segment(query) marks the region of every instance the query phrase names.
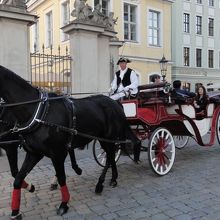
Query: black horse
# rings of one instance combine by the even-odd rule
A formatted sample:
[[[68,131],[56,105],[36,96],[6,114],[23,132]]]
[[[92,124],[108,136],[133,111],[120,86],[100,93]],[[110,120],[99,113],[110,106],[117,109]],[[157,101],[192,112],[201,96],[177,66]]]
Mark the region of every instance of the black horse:
[[[13,114],[5,108],[1,108],[0,115],[0,129],[1,137],[0,146],[6,153],[10,169],[11,175],[15,178],[17,174],[19,169],[18,166],[18,149],[22,147],[22,143],[21,143],[19,135],[16,133],[13,134],[6,132],[13,128],[16,122],[16,120]],[[82,171],[79,167],[76,161],[74,149],[72,148],[68,149],[68,151],[70,156],[71,162],[72,167],[77,174],[81,175]],[[30,192],[34,192],[35,191],[35,187],[33,184],[29,184],[24,180],[22,184],[22,187]],[[53,190],[57,188],[56,178],[53,179],[54,182],[51,182],[51,190]]]
[[[1,66],[0,67],[0,97],[2,97],[8,106],[12,104],[10,109],[17,121],[17,128],[13,131],[18,133],[22,140],[22,144],[27,153],[22,166],[15,178],[12,196],[12,218],[16,219],[20,217],[20,205],[21,189],[22,183],[26,176],[45,155],[50,158],[54,166],[60,187],[62,197],[62,201],[58,210],[58,214],[63,215],[68,209],[67,203],[70,197],[68,189],[66,185],[66,178],[64,166],[64,162],[68,151],[68,147],[72,146],[73,148],[85,146],[92,140],[94,136],[102,138],[100,141],[102,148],[106,151],[107,159],[106,164],[96,186],[95,193],[101,193],[103,189],[103,184],[107,170],[110,166],[112,170],[112,177],[110,183],[114,188],[117,184],[117,180],[118,174],[115,159],[115,145],[105,140],[112,140],[116,141],[130,139],[134,144],[135,160],[138,160],[139,152],[139,140],[132,132],[121,107],[118,103],[105,96],[99,95],[81,99],[71,99],[72,103],[65,98],[60,99],[55,97],[47,99],[47,96],[42,94],[39,90],[33,87],[23,79],[11,71]],[[86,134],[86,137],[78,134]]]
[[[14,124],[15,120],[14,116],[4,108],[1,109],[0,118],[0,132],[2,135],[0,143],[0,147],[5,150],[8,161],[10,167],[11,175],[15,178],[18,172],[18,148],[22,146],[19,145],[19,140],[17,135],[13,134],[14,135],[6,135],[6,133],[3,137],[4,132],[10,129],[11,129]],[[34,185],[30,184],[29,184],[24,180],[23,179],[22,187],[30,192],[34,192],[36,190],[35,189]],[[9,123],[9,121],[12,122],[14,123]]]

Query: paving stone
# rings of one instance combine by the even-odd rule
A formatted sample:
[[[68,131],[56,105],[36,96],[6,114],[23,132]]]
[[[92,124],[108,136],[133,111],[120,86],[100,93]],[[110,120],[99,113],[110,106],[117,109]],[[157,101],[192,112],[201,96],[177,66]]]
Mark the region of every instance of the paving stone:
[[[121,157],[118,163],[118,171],[119,175],[117,187],[113,189],[108,184],[111,177],[111,170],[107,175],[104,189],[102,195],[96,195],[94,192],[95,186],[102,169],[96,163],[91,152],[82,151],[78,153],[85,153],[86,157],[79,160],[78,162],[83,171],[82,175],[78,176],[74,173],[68,159],[65,165],[67,172],[67,183],[71,196],[69,203],[69,211],[61,217],[56,215],[56,209],[61,202],[61,197],[60,190],[49,191],[50,181],[54,174],[54,169],[50,162],[45,162],[39,163],[29,175],[27,181],[33,183],[37,189],[33,194],[22,189],[21,198],[21,210],[24,220],[33,220],[37,219],[50,220],[62,219],[71,220],[106,220],[110,219],[121,220],[150,220],[155,219],[164,220],[168,219],[173,220],[199,220],[220,219],[220,213],[219,209],[220,199],[220,162],[219,158],[220,154],[220,150],[219,146],[208,148],[198,147],[192,139],[188,146],[180,151],[176,151],[176,157],[174,165],[170,173],[162,177],[155,176],[147,162],[146,154],[141,155],[142,163],[136,165],[126,156]],[[3,155],[0,159],[0,220],[9,219],[11,212],[10,204],[13,181],[9,171],[1,171],[1,163],[8,163]]]

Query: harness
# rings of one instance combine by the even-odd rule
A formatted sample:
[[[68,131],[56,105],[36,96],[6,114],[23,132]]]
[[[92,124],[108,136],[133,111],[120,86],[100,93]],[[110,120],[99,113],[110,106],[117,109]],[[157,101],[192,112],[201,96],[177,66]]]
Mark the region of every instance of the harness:
[[[78,135],[87,138],[92,139],[96,139],[100,141],[111,143],[131,143],[131,141],[127,140],[111,140],[104,138],[98,137],[81,132],[77,131],[76,128],[76,108],[73,101],[67,96],[49,97],[47,93],[45,92],[41,92],[40,90],[40,98],[35,100],[28,101],[9,104],[4,104],[0,103],[0,107],[12,107],[16,106],[29,104],[38,103],[35,112],[33,116],[25,125],[21,127],[15,121],[14,127],[0,134],[0,139],[5,136],[11,134],[18,133],[20,138],[21,139],[16,141],[19,142],[19,141],[28,148],[27,144],[26,144],[22,134],[27,133],[29,133],[38,127],[38,126],[43,125],[56,128],[57,130],[61,130],[70,134],[70,136],[68,142],[67,147],[71,147],[71,143],[73,138],[73,136]],[[70,122],[69,127],[67,127],[46,121],[45,118],[49,108],[49,101],[53,100],[57,100],[60,99],[64,99],[64,103],[67,109],[71,112],[70,117]],[[7,143],[8,144],[12,143],[16,140],[11,140],[13,141],[7,141]],[[3,140],[0,144],[6,144]]]

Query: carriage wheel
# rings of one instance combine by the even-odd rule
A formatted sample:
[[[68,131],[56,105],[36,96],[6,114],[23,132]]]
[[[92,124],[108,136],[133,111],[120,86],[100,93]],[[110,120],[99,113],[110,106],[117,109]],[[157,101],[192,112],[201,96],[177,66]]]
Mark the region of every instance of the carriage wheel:
[[[98,164],[99,165],[103,167],[105,166],[106,162],[106,153],[102,148],[99,142],[100,141],[94,140],[93,143],[93,155],[95,159],[95,160]],[[119,144],[118,143],[117,148],[115,154],[115,162],[117,163],[118,159],[119,160],[121,153],[121,148]]]
[[[152,134],[149,141],[148,152],[148,159],[151,167],[155,173],[161,176],[166,174],[169,172],[173,165],[175,157],[175,145],[174,140],[171,134],[167,129],[163,128],[157,128]]]
[[[180,149],[184,148],[187,144],[189,140],[189,137],[187,136],[174,136],[174,140],[176,148]]]
[[[219,145],[220,143],[220,114],[219,112],[217,119],[216,128],[217,138]]]

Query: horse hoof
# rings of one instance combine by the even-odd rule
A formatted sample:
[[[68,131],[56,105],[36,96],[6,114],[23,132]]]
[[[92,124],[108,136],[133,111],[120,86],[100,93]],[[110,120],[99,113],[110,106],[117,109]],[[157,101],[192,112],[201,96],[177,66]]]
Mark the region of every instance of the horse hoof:
[[[58,184],[51,184],[50,189],[50,191],[56,190],[58,188]]]
[[[82,169],[78,167],[74,168],[73,168],[77,175],[81,175],[82,173]]]
[[[140,164],[141,162],[139,159],[135,160],[134,158],[134,163],[136,164]]]
[[[57,211],[57,214],[60,216],[64,215],[66,212],[67,214],[67,212],[69,208],[67,204],[65,203],[61,203],[61,204]]]
[[[22,220],[22,215],[23,214],[19,213],[18,214],[10,217],[10,219],[15,220]]]
[[[104,186],[101,184],[102,185],[97,184],[96,186],[95,193],[97,194],[101,194],[103,190]]]
[[[35,190],[35,186],[31,184],[31,186],[29,190],[29,192],[33,193]]]
[[[110,183],[110,187],[111,185],[113,189],[114,188],[117,186],[117,181],[115,180],[111,180]]]

